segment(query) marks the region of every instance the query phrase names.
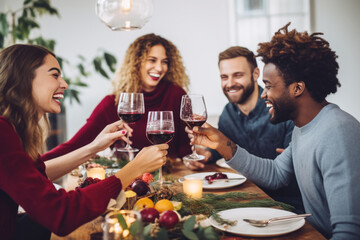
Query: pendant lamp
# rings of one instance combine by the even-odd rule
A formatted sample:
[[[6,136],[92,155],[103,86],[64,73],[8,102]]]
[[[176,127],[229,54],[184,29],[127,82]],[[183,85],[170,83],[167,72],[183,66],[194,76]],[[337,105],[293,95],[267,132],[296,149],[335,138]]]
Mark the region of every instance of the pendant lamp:
[[[112,30],[117,31],[129,31],[133,30],[140,29],[148,22],[151,17],[153,13],[153,5],[152,0],[97,0],[96,7],[96,13],[102,22]]]

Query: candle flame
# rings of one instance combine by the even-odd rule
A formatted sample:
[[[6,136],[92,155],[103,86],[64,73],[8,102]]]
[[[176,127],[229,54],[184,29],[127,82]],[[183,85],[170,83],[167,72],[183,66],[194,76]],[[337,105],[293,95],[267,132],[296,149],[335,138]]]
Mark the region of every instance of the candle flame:
[[[114,226],[114,232],[117,233],[121,233],[122,232],[122,228],[119,223],[116,223]]]
[[[122,237],[127,237],[130,233],[131,232],[127,229],[124,230],[122,235],[124,236]]]

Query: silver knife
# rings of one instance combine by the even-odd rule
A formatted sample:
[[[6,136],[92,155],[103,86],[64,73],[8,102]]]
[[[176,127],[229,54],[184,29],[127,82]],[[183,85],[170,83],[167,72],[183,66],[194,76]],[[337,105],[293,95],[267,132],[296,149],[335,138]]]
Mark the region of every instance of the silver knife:
[[[206,181],[211,184],[212,182],[219,181],[227,182],[233,180],[244,180],[247,178],[243,177],[238,177],[240,178],[234,178],[220,179],[216,179],[208,180],[204,179],[203,181]]]

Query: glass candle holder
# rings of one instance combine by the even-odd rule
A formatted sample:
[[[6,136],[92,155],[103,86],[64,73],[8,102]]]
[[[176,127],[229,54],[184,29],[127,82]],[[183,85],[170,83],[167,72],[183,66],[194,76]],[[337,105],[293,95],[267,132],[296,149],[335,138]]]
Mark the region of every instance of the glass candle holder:
[[[183,192],[188,196],[195,199],[198,199],[202,197],[202,180],[200,179],[185,179],[183,183]]]
[[[143,240],[143,225],[141,220],[141,216],[139,212],[131,210],[114,210],[107,214],[105,217],[103,240],[118,240],[122,239],[131,240]]]

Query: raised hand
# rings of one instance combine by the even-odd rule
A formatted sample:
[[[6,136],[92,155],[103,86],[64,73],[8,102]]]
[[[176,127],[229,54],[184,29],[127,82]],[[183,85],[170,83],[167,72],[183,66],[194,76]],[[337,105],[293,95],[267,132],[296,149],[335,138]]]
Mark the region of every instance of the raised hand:
[[[139,152],[135,158],[131,163],[138,164],[142,172],[141,174],[148,172],[151,172],[159,168],[165,164],[166,162],[166,158],[168,151],[166,150],[170,147],[169,146],[168,144],[157,144],[159,145],[154,145],[146,147],[145,147]]]
[[[196,144],[211,148],[216,150],[227,160],[231,158],[235,154],[236,150],[236,144],[229,139],[222,133],[217,129],[213,127],[208,123],[204,123],[201,127],[194,127],[192,130],[186,127],[185,131],[187,132],[190,139],[190,145]]]
[[[204,156],[205,158],[204,160],[200,161],[187,161],[185,160],[183,161],[186,167],[192,170],[197,170],[204,169],[206,163],[210,160],[212,156],[210,151],[205,148],[201,146],[197,146],[196,148],[196,152],[199,154]]]
[[[124,122],[124,121],[120,120],[106,126],[90,144],[93,149],[97,152],[104,150],[116,141],[120,139],[127,142],[131,143],[126,136],[127,133],[131,134],[133,130]]]
[[[151,172],[159,168],[166,163],[166,156],[168,152],[169,144],[159,144],[143,148],[132,161],[131,161],[115,174],[116,177],[120,178],[124,189],[137,177],[141,176],[142,174],[147,172]]]

